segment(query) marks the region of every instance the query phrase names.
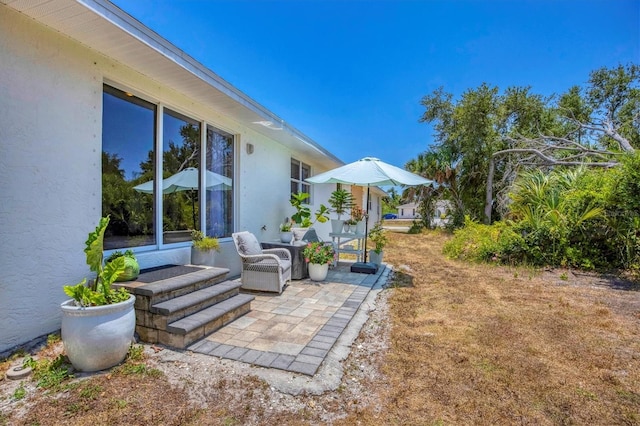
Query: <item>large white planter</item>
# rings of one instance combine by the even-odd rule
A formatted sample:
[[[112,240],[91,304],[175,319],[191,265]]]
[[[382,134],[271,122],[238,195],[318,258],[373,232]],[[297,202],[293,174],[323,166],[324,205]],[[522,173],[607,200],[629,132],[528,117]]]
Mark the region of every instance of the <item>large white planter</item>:
[[[62,316],[61,335],[66,353],[73,366],[78,370],[87,372],[103,370],[115,366],[124,360],[132,341],[135,329],[135,313],[134,308],[135,296],[131,295],[129,300],[115,304],[92,307],[80,307],[75,305],[75,301],[71,299],[61,304]]]
[[[365,234],[365,220],[362,220],[358,222],[357,221],[356,230],[355,232],[358,234]]]
[[[308,263],[308,270],[310,279],[314,281],[322,281],[326,279],[328,273],[328,269],[329,265],[325,263],[326,264],[322,264]]]
[[[216,251],[212,249],[213,250],[201,250],[197,248],[192,246],[191,249],[191,264],[196,265],[214,266],[215,260],[215,255]]]

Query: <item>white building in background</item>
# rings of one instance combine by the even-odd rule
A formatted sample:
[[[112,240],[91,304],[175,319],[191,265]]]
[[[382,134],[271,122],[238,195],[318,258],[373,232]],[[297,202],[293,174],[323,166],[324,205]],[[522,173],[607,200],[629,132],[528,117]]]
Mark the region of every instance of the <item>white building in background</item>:
[[[294,212],[289,203],[291,191],[310,191],[313,211],[328,199],[336,185],[307,185],[304,178],[343,165],[341,160],[162,37],[114,5],[103,0],[0,0],[0,177],[2,184],[0,199],[0,309],[4,314],[0,333],[0,353],[29,340],[60,329],[60,302],[66,299],[61,286],[78,282],[88,274],[83,251],[85,239],[103,214],[111,214],[111,223],[105,243],[109,249],[133,249],[142,268],[171,264],[190,263],[189,228],[195,227],[221,239],[221,254],[215,258],[234,275],[240,274],[240,263],[229,234],[238,230],[249,230],[262,240],[277,238],[279,223]],[[199,168],[204,183],[205,169],[225,177],[230,184],[200,187],[171,194],[135,192],[132,187],[151,180],[157,182],[176,172],[179,151],[193,154],[189,164]],[[372,191],[371,222],[379,219],[382,191]],[[316,225],[321,238],[328,239],[330,224]]]
[[[437,200],[434,207],[431,218],[431,224],[436,227],[444,227],[449,222],[452,205],[451,201],[447,200]],[[416,203],[409,203],[398,206],[398,219],[417,219],[421,218],[419,211],[419,205]]]
[[[398,205],[398,219],[416,219],[421,217],[418,211],[418,203],[406,203],[408,204]]]

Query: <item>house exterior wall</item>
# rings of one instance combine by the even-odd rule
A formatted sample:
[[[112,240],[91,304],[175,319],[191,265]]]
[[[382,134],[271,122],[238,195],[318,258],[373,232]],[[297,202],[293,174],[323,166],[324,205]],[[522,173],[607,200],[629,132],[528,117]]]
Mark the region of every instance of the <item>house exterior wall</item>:
[[[101,124],[101,73],[94,63],[96,57],[81,47],[33,23],[4,7],[0,7],[0,138],[0,179],[2,186],[0,197],[0,273],[0,310],[3,314],[3,323],[0,329],[0,351],[60,328],[59,303],[66,298],[62,290],[62,285],[78,283],[87,273],[83,250],[88,230],[95,226],[101,210],[100,176]]]
[[[410,203],[398,206],[398,219],[413,219],[421,217],[418,211],[418,207],[416,203]]]
[[[60,303],[67,298],[61,289],[63,285],[76,283],[89,274],[83,251],[87,233],[95,227],[101,214],[102,190],[101,186],[102,108],[103,82],[127,90],[149,101],[161,104],[236,135],[235,194],[235,230],[250,230],[261,240],[275,239],[279,236],[278,225],[294,212],[289,203],[290,157],[294,157],[311,165],[314,173],[324,172],[313,159],[298,155],[282,145],[139,73],[4,6],[0,6],[0,159],[0,254],[0,307],[4,320],[0,332],[0,353],[41,335],[60,329]],[[174,263],[185,264],[190,262],[190,243],[180,247],[136,253],[142,268]],[[240,274],[240,262],[231,238],[221,239],[221,249],[215,265],[230,268],[232,277]],[[313,211],[329,198],[333,185],[317,185],[312,188],[314,199]],[[329,223],[316,225],[321,238],[329,239]],[[248,142],[255,146],[252,155],[245,150]]]

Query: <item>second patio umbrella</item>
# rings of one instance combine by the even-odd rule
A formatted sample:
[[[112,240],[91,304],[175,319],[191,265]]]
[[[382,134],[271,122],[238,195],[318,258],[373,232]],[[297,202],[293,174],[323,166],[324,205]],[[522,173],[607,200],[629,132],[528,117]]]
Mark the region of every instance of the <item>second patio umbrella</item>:
[[[403,185],[407,186],[426,185],[433,183],[433,181],[422,177],[372,157],[366,157],[359,160],[306,179],[307,182],[315,184],[328,183],[338,183],[361,186],[367,186],[366,214],[367,218],[365,222],[365,234],[368,234],[368,226],[370,186],[392,186]],[[367,237],[365,237],[364,254],[364,265],[354,264],[351,269],[353,271],[361,271],[367,273],[376,273],[377,267],[367,264]]]
[[[197,190],[199,187],[199,170],[193,167],[189,167],[167,178],[162,180],[162,190],[163,194],[169,194],[181,191],[192,190]],[[220,189],[229,189],[232,185],[231,179],[222,175],[206,170],[205,173],[205,187],[207,190]],[[152,194],[154,190],[154,181],[152,180],[133,187],[134,190],[144,193]],[[195,198],[192,196],[194,228],[195,230]]]

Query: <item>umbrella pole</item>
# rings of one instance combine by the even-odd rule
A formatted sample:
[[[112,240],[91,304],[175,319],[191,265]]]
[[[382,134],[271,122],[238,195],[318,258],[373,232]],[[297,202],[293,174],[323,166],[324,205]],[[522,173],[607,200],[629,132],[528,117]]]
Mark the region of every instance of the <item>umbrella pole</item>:
[[[369,210],[370,188],[367,184],[366,211],[365,220],[364,253],[363,258],[364,262],[358,262],[354,263],[351,267],[351,272],[363,273],[370,274],[375,274],[378,269],[377,265],[367,263],[367,246],[368,232]]]
[[[367,263],[367,248],[368,232],[369,210],[370,185],[367,185],[366,209],[365,224],[365,228],[364,249],[364,263]]]

